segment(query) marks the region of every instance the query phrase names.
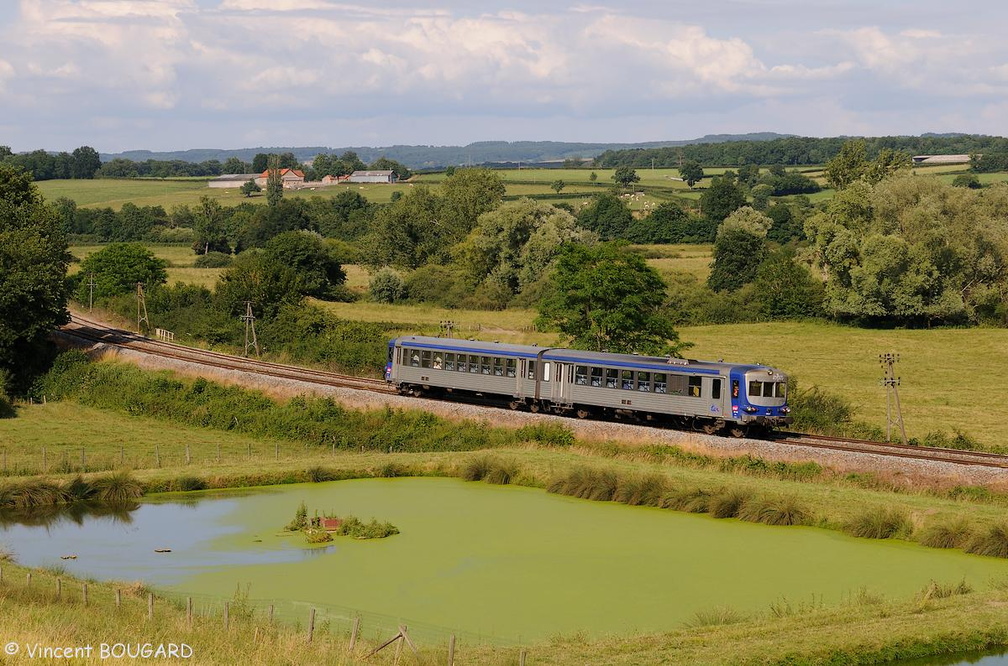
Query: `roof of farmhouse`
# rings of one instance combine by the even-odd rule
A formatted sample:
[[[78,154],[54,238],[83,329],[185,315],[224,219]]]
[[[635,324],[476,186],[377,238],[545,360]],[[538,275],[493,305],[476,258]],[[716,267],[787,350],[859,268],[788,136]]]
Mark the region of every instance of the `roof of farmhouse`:
[[[360,170],[352,172],[352,176],[383,176],[387,177],[393,174],[393,170]]]

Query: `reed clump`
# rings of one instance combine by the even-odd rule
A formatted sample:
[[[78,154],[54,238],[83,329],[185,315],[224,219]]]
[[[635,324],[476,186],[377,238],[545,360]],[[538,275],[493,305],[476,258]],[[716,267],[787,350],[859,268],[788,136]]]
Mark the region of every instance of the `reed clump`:
[[[861,538],[884,539],[909,536],[912,531],[912,525],[906,513],[897,509],[886,508],[864,511],[842,525],[843,531],[853,536]]]
[[[745,503],[752,499],[752,494],[748,491],[737,489],[726,489],[714,494],[710,499],[708,505],[708,511],[712,517],[721,519],[738,517],[740,511]]]
[[[963,517],[954,520],[930,525],[919,533],[917,540],[922,545],[934,548],[964,548],[974,539],[975,529],[972,523]]]
[[[751,498],[744,503],[738,513],[738,518],[744,521],[779,526],[807,525],[812,523],[812,512],[799,500],[793,496],[770,496]]]
[[[974,536],[966,546],[965,552],[992,557],[1008,558],[1008,523],[1003,522],[992,525],[983,533]]]
[[[547,492],[560,494],[597,501],[612,501],[618,486],[618,477],[615,471],[609,469],[578,466],[556,476],[547,485]]]

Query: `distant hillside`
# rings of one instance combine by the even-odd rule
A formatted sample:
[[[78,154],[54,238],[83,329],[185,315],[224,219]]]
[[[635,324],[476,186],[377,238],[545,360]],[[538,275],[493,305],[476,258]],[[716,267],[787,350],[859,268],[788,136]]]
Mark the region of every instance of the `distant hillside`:
[[[412,169],[428,169],[456,165],[469,165],[513,163],[542,163],[574,158],[593,158],[607,151],[664,148],[703,143],[717,143],[739,141],[757,142],[775,140],[792,136],[768,132],[734,135],[711,135],[689,140],[636,143],[583,143],[540,141],[481,141],[459,146],[398,145],[382,147],[355,146],[341,147],[263,147],[232,149],[192,149],[183,151],[165,152],[138,150],[112,154],[100,154],[103,162],[118,158],[139,162],[150,160],[167,161],[176,160],[197,163],[213,160],[224,161],[231,156],[250,163],[258,153],[293,153],[299,161],[309,160],[321,153],[341,154],[352,150],[367,164],[383,156],[404,164]]]

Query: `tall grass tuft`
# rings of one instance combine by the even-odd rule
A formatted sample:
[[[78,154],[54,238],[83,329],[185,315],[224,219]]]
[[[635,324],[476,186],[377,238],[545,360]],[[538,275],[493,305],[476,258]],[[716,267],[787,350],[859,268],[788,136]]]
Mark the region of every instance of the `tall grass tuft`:
[[[984,533],[973,537],[965,548],[966,552],[993,557],[1008,558],[1008,523],[1000,523],[992,526]]]
[[[843,531],[853,536],[861,538],[884,539],[900,536],[907,537],[912,531],[912,525],[907,515],[903,512],[896,509],[879,509],[862,512],[843,525]]]
[[[627,476],[619,478],[616,490],[612,500],[634,506],[659,506],[668,489],[666,479],[658,474],[644,474]]]
[[[7,485],[0,490],[0,507],[12,509],[18,511],[30,510],[39,507],[45,507],[61,505],[69,503],[70,498],[64,487],[49,481],[23,481]]]
[[[484,456],[479,456],[470,459],[462,466],[459,475],[463,480],[472,482],[481,481],[486,477],[493,466],[494,462],[490,457]]]
[[[769,525],[782,526],[805,525],[812,523],[812,515],[806,506],[793,496],[783,496],[779,497],[766,497],[754,498],[745,502],[739,511],[738,516],[741,520]]]
[[[952,521],[930,525],[921,532],[917,539],[920,544],[934,548],[962,548],[969,544],[974,538],[974,528],[971,522],[964,518],[959,518]]]
[[[519,467],[513,460],[495,460],[493,465],[489,469],[483,480],[489,484],[505,485],[510,484],[512,480],[518,475]]]
[[[566,473],[555,476],[546,487],[549,492],[598,501],[611,501],[617,489],[619,480],[618,476],[614,470],[583,467],[578,466],[573,468]]]
[[[708,511],[712,517],[721,519],[737,517],[742,507],[751,497],[751,492],[738,489],[726,489],[714,494],[710,499],[708,506]]]
[[[124,471],[116,474],[95,478],[91,483],[94,492],[93,499],[106,504],[119,506],[129,504],[143,496],[144,492],[143,484]]]
[[[661,506],[665,508],[692,513],[705,513],[708,511],[712,495],[711,492],[703,489],[690,489],[666,494],[663,498]]]
[[[926,587],[921,590],[918,596],[920,601],[926,601],[932,599],[939,599],[968,594],[973,593],[973,589],[964,579],[957,584],[941,584],[933,580]]]
[[[206,481],[198,477],[190,475],[186,475],[173,480],[171,484],[172,489],[178,491],[199,491],[207,489],[208,485]]]
[[[686,627],[695,628],[717,626],[721,626],[739,623],[745,621],[746,617],[739,611],[728,606],[719,606],[714,608],[701,610],[697,611],[691,620],[686,623]]]

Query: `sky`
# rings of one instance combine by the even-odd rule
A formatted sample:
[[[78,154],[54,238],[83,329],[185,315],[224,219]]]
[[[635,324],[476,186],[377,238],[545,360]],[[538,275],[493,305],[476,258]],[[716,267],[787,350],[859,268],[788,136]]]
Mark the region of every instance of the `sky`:
[[[992,0],[692,0],[597,1],[461,0],[355,2],[330,0],[0,0],[0,143],[17,150],[69,150],[88,144],[101,152],[290,146],[462,145],[475,141],[532,141],[633,142],[687,139],[709,134],[769,131],[814,136],[916,134],[927,132],[962,132],[1004,135],[1008,106],[1008,3]]]

